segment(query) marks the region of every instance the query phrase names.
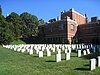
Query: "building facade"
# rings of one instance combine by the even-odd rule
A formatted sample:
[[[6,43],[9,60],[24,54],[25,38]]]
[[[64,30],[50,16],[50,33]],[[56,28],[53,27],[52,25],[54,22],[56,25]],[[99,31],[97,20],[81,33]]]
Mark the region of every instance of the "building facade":
[[[77,35],[76,35],[80,43],[87,43],[100,44],[100,22],[97,17],[92,17],[91,20],[92,21],[86,24],[82,24],[78,26]]]
[[[50,22],[43,25],[40,25],[39,28],[39,35],[44,36],[42,37],[44,42],[47,43],[71,43],[73,39],[76,39],[77,37],[77,43],[82,43],[82,42],[86,43],[89,41],[85,42],[87,40],[85,40],[87,38],[85,34],[86,34],[86,32],[89,32],[89,34],[94,33],[94,34],[98,32],[99,31],[95,31],[95,32],[89,29],[88,27],[92,26],[95,27],[93,22],[93,24],[91,23],[86,23],[88,22],[87,20],[87,16],[85,15],[83,15],[77,12],[72,8],[71,10],[70,8],[70,10],[66,12],[67,11],[62,11],[61,13],[61,17],[59,17],[56,19],[54,19],[50,20]],[[92,20],[96,22],[94,18]],[[84,38],[85,41],[83,41],[83,39],[84,37],[85,39]],[[96,23],[95,23],[96,25],[98,24]],[[86,30],[87,27],[87,31]],[[98,33],[97,35],[99,35]],[[93,36],[92,38],[94,38]]]

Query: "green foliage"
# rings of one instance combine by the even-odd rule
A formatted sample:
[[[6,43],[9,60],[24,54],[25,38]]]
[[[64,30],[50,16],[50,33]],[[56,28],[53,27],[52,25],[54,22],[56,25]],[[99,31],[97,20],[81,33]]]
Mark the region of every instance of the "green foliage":
[[[14,40],[19,40],[17,39],[21,38],[25,37],[23,38],[34,36],[32,35],[36,36],[38,32],[38,18],[37,17],[26,12],[23,13],[19,16],[17,13],[13,12],[8,16],[6,18],[2,16],[2,9],[0,5],[0,44],[9,44],[10,42]]]
[[[44,20],[42,19],[39,20],[39,25],[40,25],[44,24]]]
[[[7,22],[6,21],[4,17],[5,16],[0,15],[0,44],[9,44],[13,39],[13,34],[9,28],[10,26],[11,25]]]
[[[23,36],[24,32],[23,31],[25,28],[25,24],[23,20],[22,22],[22,20],[18,14],[14,12],[13,12],[8,16],[6,18],[6,22],[7,20],[10,24],[10,28],[15,35],[15,38],[19,38],[19,37]]]
[[[28,31],[24,31],[24,32],[27,38],[28,37],[29,37],[33,35],[37,35],[38,30],[37,26],[38,28],[38,18],[34,15],[30,14],[26,12],[23,12],[20,16],[25,23],[26,25],[26,29],[24,29]]]
[[[19,40],[15,40],[9,44],[14,45],[15,44],[16,45],[21,44],[25,44],[25,42],[21,40],[17,39]]]
[[[0,15],[2,15],[2,9],[0,4]]]

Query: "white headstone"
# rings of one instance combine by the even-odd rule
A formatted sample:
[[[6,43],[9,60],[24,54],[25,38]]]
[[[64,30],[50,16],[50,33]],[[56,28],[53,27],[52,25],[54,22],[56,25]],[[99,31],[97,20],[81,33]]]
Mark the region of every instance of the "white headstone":
[[[21,52],[25,52],[25,49],[21,49]]]
[[[87,54],[90,54],[90,50],[88,48],[87,50]]]
[[[47,52],[47,56],[51,56],[51,53],[48,49]]]
[[[86,55],[86,51],[84,49],[83,51],[83,55]]]
[[[42,57],[43,57],[43,51],[39,51],[39,58]]]
[[[65,49],[65,53],[67,53],[67,49]]]
[[[66,53],[66,60],[70,60],[70,53]]]
[[[100,67],[100,56],[98,56],[98,67]]]
[[[81,50],[78,50],[78,57],[81,57]]]
[[[29,54],[32,55],[33,53],[33,49],[30,49]]]
[[[96,69],[96,60],[97,59],[93,58],[91,59],[90,60],[90,70],[92,70]]]
[[[56,54],[56,62],[60,62],[61,60],[61,54]]]
[[[36,54],[39,54],[39,49],[36,49]]]

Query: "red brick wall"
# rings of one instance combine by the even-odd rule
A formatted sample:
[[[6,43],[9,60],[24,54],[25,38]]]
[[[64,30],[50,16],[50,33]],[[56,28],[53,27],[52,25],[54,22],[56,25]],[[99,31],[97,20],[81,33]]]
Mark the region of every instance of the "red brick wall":
[[[66,33],[66,21],[55,21],[57,22],[49,23],[46,25],[45,26],[45,31],[44,29],[45,35],[48,35],[61,34]],[[64,25],[62,29],[61,26],[61,25]],[[55,35],[55,36],[56,36],[57,35]]]
[[[98,40],[96,41],[100,43],[100,25],[97,21],[97,23],[93,23],[83,24],[78,26],[78,34],[79,32],[78,37],[80,41],[80,42],[87,43],[95,43],[97,38]]]
[[[69,42],[71,43],[72,39],[75,35],[77,31],[77,23],[73,21],[67,21],[67,34]],[[74,30],[71,30],[71,24],[75,25],[74,26]]]
[[[61,19],[65,19],[65,17],[69,16],[72,20],[72,13],[68,11],[69,12],[66,12],[62,14],[61,15]]]
[[[86,21],[85,17],[80,15],[77,13],[73,12],[72,15],[72,20],[74,20],[79,24],[85,24],[86,22]]]

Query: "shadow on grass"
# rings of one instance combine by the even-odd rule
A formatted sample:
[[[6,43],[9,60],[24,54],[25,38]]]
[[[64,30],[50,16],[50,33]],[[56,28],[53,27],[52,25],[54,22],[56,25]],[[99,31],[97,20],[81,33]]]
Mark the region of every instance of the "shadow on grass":
[[[98,58],[96,57],[100,56],[100,53],[98,52],[94,53],[93,53],[80,57],[83,58],[87,59]]]
[[[54,60],[48,60],[45,62],[57,62]]]
[[[76,56],[70,56],[73,57],[78,57]]]
[[[86,71],[90,71],[90,69],[88,68],[76,68],[73,70],[79,70]]]
[[[77,53],[76,50],[72,50],[71,52],[73,53]]]
[[[85,66],[91,66],[88,64],[84,64],[86,65],[82,65]]]
[[[33,55],[33,57],[39,57],[37,55]]]
[[[66,60],[66,58],[62,58],[61,60]]]

